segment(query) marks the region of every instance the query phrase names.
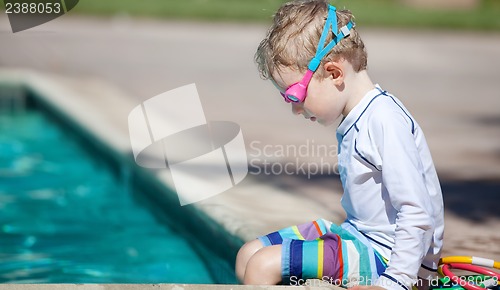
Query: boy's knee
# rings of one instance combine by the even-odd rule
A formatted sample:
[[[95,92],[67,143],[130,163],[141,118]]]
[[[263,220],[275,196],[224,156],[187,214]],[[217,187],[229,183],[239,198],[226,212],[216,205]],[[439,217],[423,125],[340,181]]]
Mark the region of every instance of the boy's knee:
[[[275,263],[276,259],[276,258],[274,254],[275,251],[271,251],[267,248],[263,248],[255,253],[250,259],[248,263],[248,267],[255,267],[259,269],[262,269],[262,271],[266,271],[267,269],[272,268]]]
[[[260,240],[256,239],[257,240],[253,240],[246,243],[240,248],[239,253],[241,252],[243,254],[248,254],[252,255],[256,252],[264,247],[264,246]]]
[[[236,259],[236,263],[235,267],[236,273],[237,276],[240,281],[244,281],[243,280],[246,270],[247,265],[251,257],[258,251],[264,247],[262,243],[258,240],[254,240],[249,242],[248,242],[243,245],[238,252]]]
[[[278,284],[281,280],[281,246],[277,245],[263,248],[259,250],[253,255],[252,255],[247,264],[246,271],[244,278],[244,284]]]

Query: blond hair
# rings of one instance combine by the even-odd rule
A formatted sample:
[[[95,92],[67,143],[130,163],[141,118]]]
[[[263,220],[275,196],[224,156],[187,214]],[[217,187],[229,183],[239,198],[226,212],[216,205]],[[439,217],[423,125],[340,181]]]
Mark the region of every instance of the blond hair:
[[[272,74],[286,68],[301,72],[305,72],[310,61],[315,55],[320,37],[328,14],[328,0],[299,0],[283,4],[274,16],[274,21],[266,36],[261,42],[256,52],[255,57],[261,77],[265,79],[272,78]],[[342,58],[348,61],[356,72],[367,69],[367,54],[364,44],[355,28],[352,28],[349,36],[341,40],[322,60],[321,64],[331,61],[337,61]],[[337,22],[339,28],[347,24],[353,17],[349,10],[337,10]],[[321,77],[326,77],[322,64],[314,75]],[[330,31],[325,44],[330,42],[334,34]]]

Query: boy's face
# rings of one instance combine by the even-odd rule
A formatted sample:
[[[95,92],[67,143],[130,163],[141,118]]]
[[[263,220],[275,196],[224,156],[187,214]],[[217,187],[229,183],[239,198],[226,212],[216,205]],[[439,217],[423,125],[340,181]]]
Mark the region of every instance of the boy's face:
[[[322,79],[313,77],[307,88],[307,94],[304,103],[290,103],[292,106],[292,112],[295,114],[302,114],[305,118],[319,123],[325,126],[333,124],[341,115],[346,103],[331,78]],[[303,74],[289,69],[284,69],[278,73],[273,74],[274,83],[281,92],[284,92],[289,86],[298,82],[303,78]]]

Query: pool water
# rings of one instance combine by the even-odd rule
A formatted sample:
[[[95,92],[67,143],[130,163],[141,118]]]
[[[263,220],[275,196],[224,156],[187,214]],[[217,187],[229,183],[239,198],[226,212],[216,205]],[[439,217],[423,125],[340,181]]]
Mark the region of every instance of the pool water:
[[[202,260],[186,240],[171,229],[156,220],[146,206],[142,206],[134,196],[140,196],[142,192],[132,192],[128,185],[126,175],[117,177],[104,161],[92,155],[63,129],[39,111],[27,110],[16,113],[0,113],[0,282],[5,283],[215,283]]]

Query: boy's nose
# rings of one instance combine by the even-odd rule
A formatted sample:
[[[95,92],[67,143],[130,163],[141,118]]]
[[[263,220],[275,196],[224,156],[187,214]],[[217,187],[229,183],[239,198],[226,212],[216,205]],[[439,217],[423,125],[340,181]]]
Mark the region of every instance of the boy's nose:
[[[304,112],[303,105],[302,103],[292,103],[292,113],[296,115],[302,114]]]

